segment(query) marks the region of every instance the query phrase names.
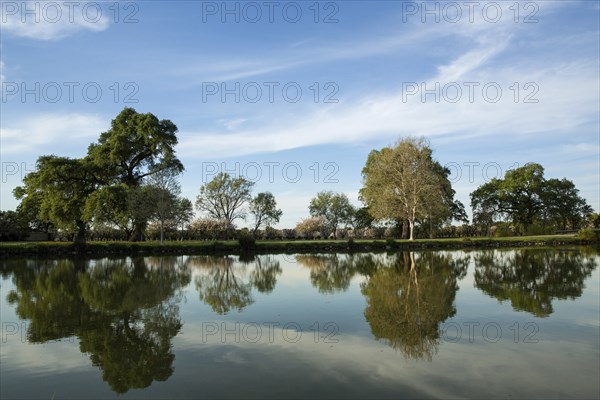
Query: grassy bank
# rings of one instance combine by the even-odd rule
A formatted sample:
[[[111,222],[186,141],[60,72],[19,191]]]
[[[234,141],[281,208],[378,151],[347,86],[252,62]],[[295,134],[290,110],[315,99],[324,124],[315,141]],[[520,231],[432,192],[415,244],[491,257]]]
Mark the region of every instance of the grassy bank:
[[[508,237],[502,238],[468,238],[401,240],[307,240],[285,241],[257,241],[253,249],[254,253],[300,253],[323,252],[373,251],[390,250],[438,250],[542,246],[587,245],[595,243],[581,239],[573,235],[549,235],[543,236]],[[118,254],[125,255],[148,254],[240,254],[242,249],[237,241],[177,241],[165,242],[162,246],[159,242],[149,241],[136,243],[126,242],[89,242],[85,244],[77,244],[62,242],[6,242],[0,243],[0,256],[34,255],[38,256],[53,255],[99,255]]]

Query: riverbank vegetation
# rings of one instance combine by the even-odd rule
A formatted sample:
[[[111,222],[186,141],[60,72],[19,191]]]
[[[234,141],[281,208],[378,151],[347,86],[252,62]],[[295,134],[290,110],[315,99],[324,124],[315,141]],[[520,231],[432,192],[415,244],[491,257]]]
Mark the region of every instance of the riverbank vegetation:
[[[97,142],[91,144],[85,156],[78,159],[49,155],[39,156],[36,170],[25,176],[22,186],[15,188],[14,195],[20,202],[16,211],[0,211],[0,240],[5,241],[30,240],[103,243],[157,241],[166,246],[179,246],[196,240],[200,249],[207,243],[238,241],[245,247],[280,241],[284,247],[291,243],[314,243],[318,240],[333,240],[329,246],[338,246],[336,238],[348,243],[402,239],[416,239],[477,238],[542,235],[580,232],[581,239],[596,241],[600,218],[580,195],[573,182],[567,179],[545,179],[542,165],[532,163],[507,171],[503,179],[493,178],[471,193],[472,222],[468,217],[464,204],[456,199],[450,178],[451,171],[433,158],[433,150],[424,138],[402,138],[394,145],[370,152],[362,171],[363,187],[360,191],[361,208],[353,206],[346,194],[323,190],[307,204],[308,217],[287,229],[274,229],[283,214],[271,192],[252,193],[254,183],[244,177],[220,173],[200,187],[195,206],[200,215],[195,219],[194,202],[182,196],[178,178],[185,168],[175,153],[177,126],[169,120],[160,120],[151,113],[142,114],[126,107],[111,123],[110,129],[101,134]],[[242,221],[251,228],[240,229],[235,225]]]

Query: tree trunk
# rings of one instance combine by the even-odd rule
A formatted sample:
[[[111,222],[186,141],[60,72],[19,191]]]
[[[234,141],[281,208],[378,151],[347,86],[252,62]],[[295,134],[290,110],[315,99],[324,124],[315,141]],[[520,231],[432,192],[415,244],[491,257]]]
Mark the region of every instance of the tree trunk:
[[[160,244],[163,245],[164,239],[164,224],[162,220],[160,222]]]
[[[414,221],[410,220],[409,221],[409,229],[410,233],[409,240],[414,240],[413,231],[414,233]]]
[[[85,243],[86,239],[86,224],[82,221],[78,221],[76,222],[77,226],[77,232],[74,237],[73,241],[75,242],[73,243]]]
[[[136,242],[141,241],[143,240],[143,236],[144,224],[142,223],[136,222],[132,231],[129,237],[129,241],[132,242]]]
[[[409,226],[408,221],[404,221],[403,223],[402,221],[402,231],[401,238],[404,239],[408,239],[409,235]]]

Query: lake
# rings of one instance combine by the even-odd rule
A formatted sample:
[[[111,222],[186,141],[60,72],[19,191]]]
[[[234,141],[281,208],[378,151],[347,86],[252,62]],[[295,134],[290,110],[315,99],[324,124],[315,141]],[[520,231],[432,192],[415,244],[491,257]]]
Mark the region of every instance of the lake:
[[[187,256],[41,260],[25,258],[2,260],[1,305],[2,337],[0,356],[1,398],[281,398],[466,398],[599,398],[600,338],[599,252],[594,248],[528,249],[427,252],[234,256]]]

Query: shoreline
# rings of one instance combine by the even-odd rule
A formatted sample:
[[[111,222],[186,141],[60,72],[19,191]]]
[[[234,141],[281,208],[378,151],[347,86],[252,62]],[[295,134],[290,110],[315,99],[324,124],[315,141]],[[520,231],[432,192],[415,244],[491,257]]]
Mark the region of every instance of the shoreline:
[[[251,248],[243,250],[238,241],[176,241],[166,242],[162,245],[158,242],[88,242],[84,244],[77,244],[70,242],[0,242],[0,257],[25,256],[94,256],[117,255],[129,256],[134,255],[217,255],[311,253],[338,253],[384,251],[452,250],[475,250],[480,249],[532,247],[553,247],[573,245],[580,246],[598,245],[598,241],[585,240],[573,235],[549,235],[541,236],[490,238],[486,237],[468,238],[400,240],[306,240],[284,241],[259,241]]]

